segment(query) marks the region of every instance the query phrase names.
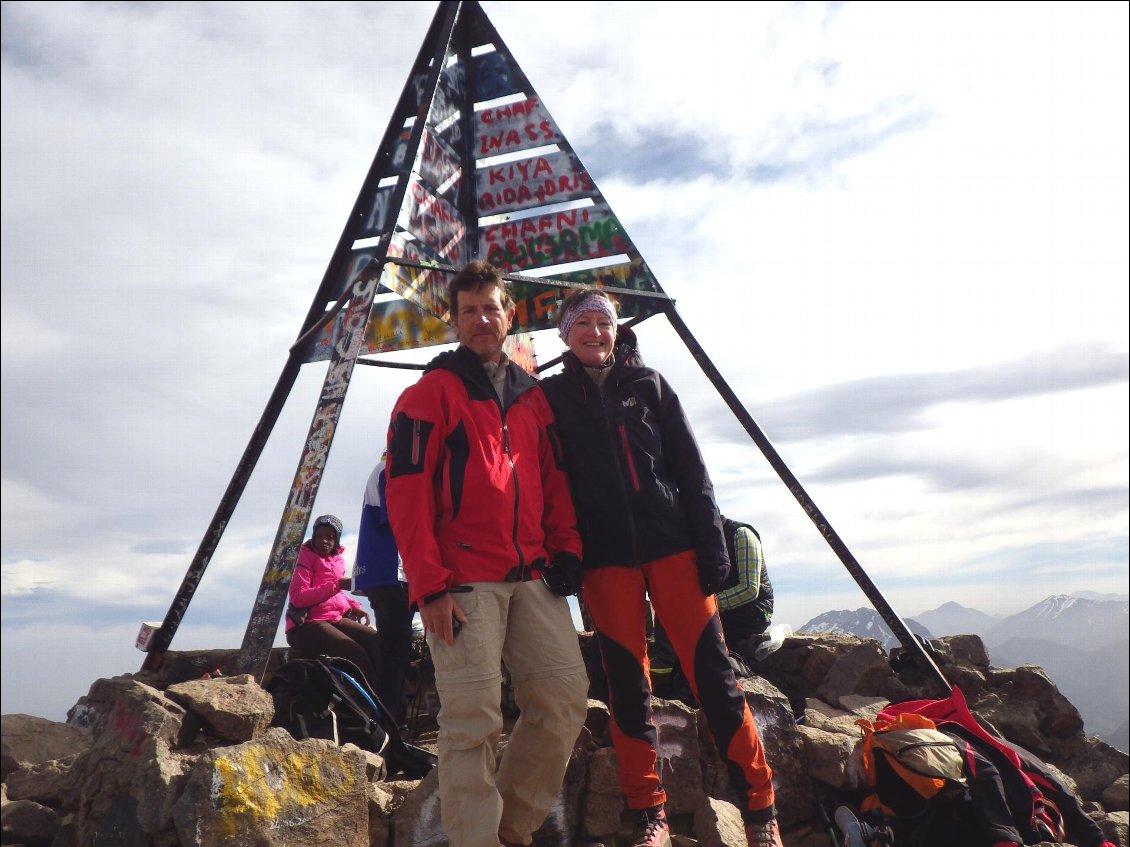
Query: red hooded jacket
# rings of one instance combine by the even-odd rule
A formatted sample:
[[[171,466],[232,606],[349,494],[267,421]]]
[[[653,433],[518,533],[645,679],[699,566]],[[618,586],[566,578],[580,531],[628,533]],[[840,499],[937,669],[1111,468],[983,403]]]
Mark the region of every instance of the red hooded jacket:
[[[388,512],[408,581],[410,603],[420,605],[438,597],[454,585],[479,581],[503,582],[541,577],[541,566],[559,552],[582,554],[574,509],[562,465],[551,412],[534,379],[512,362],[507,367],[504,405],[475,354],[463,346],[434,358],[419,381],[402,393],[393,410],[388,439]]]

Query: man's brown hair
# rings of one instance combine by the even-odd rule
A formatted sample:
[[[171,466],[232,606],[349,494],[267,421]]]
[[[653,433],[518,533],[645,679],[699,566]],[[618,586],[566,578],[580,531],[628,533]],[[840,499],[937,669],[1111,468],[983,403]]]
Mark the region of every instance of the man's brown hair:
[[[463,290],[476,292],[494,287],[500,288],[500,301],[504,310],[509,311],[515,304],[507,284],[498,268],[485,261],[475,260],[465,265],[449,281],[447,291],[451,321],[454,322],[458,313],[458,293]]]

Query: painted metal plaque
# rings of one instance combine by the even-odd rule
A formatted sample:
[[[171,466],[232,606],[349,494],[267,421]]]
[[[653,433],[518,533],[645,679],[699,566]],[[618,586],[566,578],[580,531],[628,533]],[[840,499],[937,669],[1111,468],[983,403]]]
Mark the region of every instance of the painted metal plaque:
[[[439,259],[451,265],[460,266],[469,260],[466,247],[466,226],[462,215],[455,206],[434,194],[416,178],[409,180],[406,202],[410,204],[406,227],[409,232],[434,252]]]
[[[574,155],[565,150],[476,169],[476,193],[478,213],[485,216],[589,197],[594,189],[593,183]]]
[[[358,234],[358,238],[372,237],[382,234],[395,224],[397,215],[396,210],[392,209],[394,186],[388,185],[377,190],[373,195],[361,230]]]
[[[475,102],[481,102],[497,99],[517,92],[519,88],[514,79],[515,75],[514,70],[506,55],[496,50],[474,58]]]
[[[388,176],[405,173],[413,163],[410,153],[412,130],[409,126],[402,129],[394,146],[391,158],[392,173],[385,176]]]
[[[475,131],[474,152],[476,159],[510,153],[536,146],[548,145],[563,141],[563,137],[549,113],[536,96],[518,102],[485,109],[476,113],[474,120]]]
[[[606,205],[598,205],[514,220],[486,227],[480,233],[479,256],[507,272],[519,272],[523,270],[604,257],[635,251],[618,220]]]
[[[446,135],[446,124],[456,125],[459,121],[452,121],[459,111],[460,105],[464,98],[464,73],[462,63],[456,60],[451,62],[452,53],[448,53],[445,59],[445,67],[441,74],[428,118],[428,126],[434,128],[441,127]]]
[[[375,304],[365,331],[364,353],[379,353],[412,349],[441,344],[456,342],[454,330],[444,321],[406,300],[401,299]]]
[[[457,197],[461,180],[462,169],[457,155],[442,141],[436,138],[430,130],[425,130],[423,142],[417,169],[420,177],[437,195],[454,202]]]
[[[382,281],[392,290],[439,318],[445,318],[449,311],[446,295],[448,274],[415,267],[390,264],[386,275],[382,276]],[[392,237],[389,249],[389,257],[401,257],[414,262],[446,264],[445,260],[429,251],[425,245],[408,240],[401,232]]]

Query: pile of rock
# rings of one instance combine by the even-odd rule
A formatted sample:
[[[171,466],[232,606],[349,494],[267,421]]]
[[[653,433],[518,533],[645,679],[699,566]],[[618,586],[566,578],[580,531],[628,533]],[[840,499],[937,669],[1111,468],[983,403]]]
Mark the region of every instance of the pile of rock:
[[[355,747],[318,740],[297,741],[272,724],[272,698],[248,675],[202,679],[205,670],[235,668],[232,650],[193,654],[170,654],[160,674],[137,674],[96,681],[62,724],[22,715],[3,716],[3,843],[41,847],[201,847],[251,845],[367,847],[447,845],[439,825],[436,772],[417,782],[389,779],[381,757]],[[873,718],[887,702],[937,695],[909,673],[896,676],[878,642],[833,634],[790,637],[781,649],[753,668],[761,676],[741,680],[775,772],[780,823],[788,847],[828,847],[831,838],[819,812],[821,801],[844,787],[849,758],[859,736],[856,718]],[[1084,734],[1080,715],[1038,668],[993,669],[978,638],[963,636],[935,642],[941,669],[981,717],[1064,773],[1110,841],[1128,847],[1128,755]],[[660,766],[677,843],[717,847],[744,844],[740,816],[730,797],[726,773],[696,711],[678,702],[656,700]],[[628,843],[605,704],[593,699],[557,802],[534,844],[609,847]],[[434,704],[434,693],[421,692],[421,699]]]

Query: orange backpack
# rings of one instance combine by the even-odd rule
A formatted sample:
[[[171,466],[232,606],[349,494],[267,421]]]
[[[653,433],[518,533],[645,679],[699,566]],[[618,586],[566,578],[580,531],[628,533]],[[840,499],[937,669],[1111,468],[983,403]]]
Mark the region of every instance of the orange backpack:
[[[864,731],[861,746],[863,769],[869,792],[860,805],[860,812],[865,813],[875,810],[892,817],[911,819],[923,814],[934,797],[955,798],[964,794],[968,785],[964,772],[965,757],[961,742],[937,730],[933,721],[918,714],[907,713],[873,723],[864,719],[855,722]]]

